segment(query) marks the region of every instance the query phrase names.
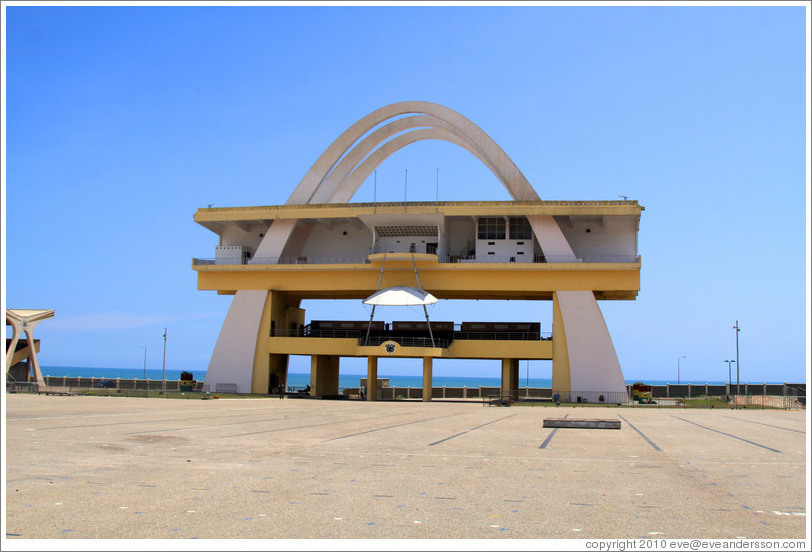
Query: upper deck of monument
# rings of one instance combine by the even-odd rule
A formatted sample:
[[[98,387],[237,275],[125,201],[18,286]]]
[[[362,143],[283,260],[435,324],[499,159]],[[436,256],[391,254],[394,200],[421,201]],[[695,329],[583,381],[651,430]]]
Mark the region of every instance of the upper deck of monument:
[[[433,214],[440,213],[446,216],[517,216],[540,215],[567,216],[639,216],[644,209],[635,200],[609,201],[577,201],[561,200],[515,201],[498,201],[393,202],[302,204],[238,207],[220,207],[200,208],[194,215],[195,222],[218,234],[228,223],[244,226],[250,224],[269,224],[274,220],[326,219],[347,218],[369,215]]]
[[[637,238],[642,207],[635,201],[483,201],[300,204],[270,206],[198,209],[195,221],[220,236],[212,264],[230,265],[263,264],[341,264],[367,262],[369,255],[403,253],[436,255],[439,263],[509,263],[604,262],[638,263]],[[531,221],[544,217],[554,226],[571,251],[566,254],[546,253]],[[270,256],[260,245],[264,238],[278,223],[290,228],[290,236],[276,254]],[[209,264],[206,259],[200,259],[195,265]]]

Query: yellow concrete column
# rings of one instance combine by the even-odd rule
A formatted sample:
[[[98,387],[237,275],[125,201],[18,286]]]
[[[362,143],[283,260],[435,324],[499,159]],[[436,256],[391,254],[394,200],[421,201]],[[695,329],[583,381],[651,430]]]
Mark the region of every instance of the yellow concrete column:
[[[432,387],[432,377],[433,357],[423,357],[423,392],[422,401],[431,401]]]
[[[334,395],[338,394],[339,366],[340,357],[335,355],[313,355],[311,358],[311,396],[315,396]]]
[[[501,395],[505,396],[509,396],[515,401],[518,397],[518,382],[519,360],[517,359],[507,358],[509,359],[502,359],[502,368]]]
[[[378,400],[377,369],[378,357],[369,356],[367,364],[367,378],[366,401],[373,401]]]
[[[562,400],[569,400],[571,389],[570,371],[568,350],[565,330],[557,294],[553,293],[553,333],[552,337],[553,353],[552,380],[552,394],[558,393]]]
[[[256,353],[254,357],[254,365],[252,379],[251,392],[261,394],[271,392],[271,382],[276,381],[278,385],[286,386],[289,355],[275,354],[267,348],[268,337],[273,333],[283,336],[291,335],[294,327],[301,327],[304,323],[304,310],[299,308],[300,300],[291,299],[283,292],[271,290],[267,294],[258,331]],[[275,374],[275,379],[270,374]]]

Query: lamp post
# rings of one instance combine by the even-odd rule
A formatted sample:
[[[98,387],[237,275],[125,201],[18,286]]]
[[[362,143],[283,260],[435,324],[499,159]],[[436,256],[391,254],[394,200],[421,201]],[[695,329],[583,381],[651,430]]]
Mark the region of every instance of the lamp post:
[[[731,366],[730,367],[731,363],[737,362],[734,360],[725,360],[724,362],[728,363],[729,375],[729,384],[728,389],[733,386],[732,385]]]
[[[733,327],[736,331],[736,353],[737,375],[737,385],[736,394],[739,395],[739,373],[740,369],[739,358],[739,335],[738,335],[741,330],[738,326],[738,322],[737,319],[734,327]]]
[[[147,347],[146,345],[142,345],[142,347],[144,350],[144,359],[143,372],[144,380],[146,380],[146,359]]]
[[[676,383],[680,384],[680,360],[683,358],[688,358],[684,355],[679,357],[678,358],[678,382]]]
[[[163,357],[162,374],[162,385],[163,393],[166,397],[166,390],[165,367],[166,344],[167,334],[167,329],[165,326],[165,330],[163,335],[164,341]]]

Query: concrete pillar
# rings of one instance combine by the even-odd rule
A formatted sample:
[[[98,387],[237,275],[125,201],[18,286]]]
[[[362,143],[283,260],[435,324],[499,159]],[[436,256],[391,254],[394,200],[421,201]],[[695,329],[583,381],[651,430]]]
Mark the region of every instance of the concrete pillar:
[[[24,330],[28,341],[31,353],[30,359],[33,370],[33,376],[38,385],[44,387],[45,385],[43,377],[40,368],[38,359],[36,353],[36,344],[33,337],[33,325],[32,325]]]
[[[335,395],[338,394],[339,364],[340,357],[335,355],[313,355],[311,358],[311,396]]]
[[[557,296],[554,295],[553,308],[552,344],[553,348],[552,371],[552,394],[558,393],[562,398],[569,397],[569,393],[571,389],[569,358],[563,319]]]
[[[575,393],[591,392],[626,393],[626,386],[615,349],[602,314],[592,291],[555,291],[553,295],[553,389],[563,396]]]
[[[432,387],[432,377],[433,357],[423,357],[423,394],[422,401],[431,401]]]
[[[367,363],[367,378],[366,401],[374,401],[378,400],[377,369],[378,358],[370,356]]]
[[[12,332],[13,334],[10,343],[7,347],[6,356],[6,368],[7,374],[10,369],[12,365],[12,361],[20,335],[22,332],[22,324],[14,323],[12,326]],[[29,346],[33,346],[33,343],[29,343]]]
[[[519,359],[502,359],[501,388],[501,395],[509,396],[514,400],[518,399],[518,383],[519,363]]]

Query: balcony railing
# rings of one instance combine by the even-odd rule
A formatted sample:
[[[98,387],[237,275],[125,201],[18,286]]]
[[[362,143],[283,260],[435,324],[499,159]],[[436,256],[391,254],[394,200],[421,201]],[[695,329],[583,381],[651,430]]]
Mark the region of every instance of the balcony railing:
[[[435,342],[444,340],[450,343],[453,339],[464,340],[494,340],[527,341],[547,341],[552,339],[552,332],[500,331],[461,331],[461,324],[454,324],[454,331],[444,331],[433,327]],[[309,324],[296,329],[274,329],[270,331],[270,337],[309,337],[332,338],[359,338],[363,341],[366,336],[366,328],[358,329],[312,330]],[[406,336],[392,329],[387,322],[382,329],[371,329],[370,344],[379,345],[386,341],[391,340],[406,345],[402,340],[419,339],[431,340],[428,334],[428,328],[420,328],[417,332],[423,332],[425,336]]]
[[[531,263],[535,264],[548,263],[640,263],[640,257],[633,255],[596,255],[573,257],[568,255],[560,256],[537,256],[526,260],[519,257],[488,255],[473,256],[453,255],[443,255],[438,258],[438,262],[450,264],[461,263]],[[370,262],[367,257],[350,256],[340,257],[255,257],[244,262],[237,258],[214,259],[192,258],[192,266],[222,265],[226,266],[247,265],[272,265],[281,264],[285,265],[304,264],[366,264]]]

